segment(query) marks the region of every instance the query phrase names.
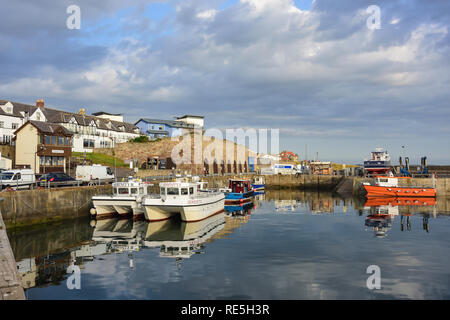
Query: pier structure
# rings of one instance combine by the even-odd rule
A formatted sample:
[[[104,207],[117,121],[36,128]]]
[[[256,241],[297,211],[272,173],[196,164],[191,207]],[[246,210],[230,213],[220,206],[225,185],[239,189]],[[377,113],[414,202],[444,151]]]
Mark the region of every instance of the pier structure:
[[[5,224],[4,224],[1,212],[0,213],[0,300],[24,300],[25,296],[20,276],[17,270],[17,266],[10,244],[7,234]],[[4,200],[0,198],[0,203]]]

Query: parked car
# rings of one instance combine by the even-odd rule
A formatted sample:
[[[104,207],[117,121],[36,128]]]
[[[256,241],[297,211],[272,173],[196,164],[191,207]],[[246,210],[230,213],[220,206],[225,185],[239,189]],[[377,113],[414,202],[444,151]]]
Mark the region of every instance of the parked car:
[[[96,164],[92,165],[81,165],[77,166],[76,171],[76,180],[84,182],[113,182],[115,177],[113,172],[110,167]]]
[[[8,170],[1,172],[0,177],[0,190],[10,189],[14,190],[19,189],[32,189],[33,185],[36,181],[34,172],[30,169],[18,169],[14,170]]]
[[[39,185],[41,186],[50,187],[55,186],[53,187],[60,186],[69,186],[78,184],[79,183],[75,179],[63,172],[57,172],[55,173],[51,173],[43,174],[39,179]]]

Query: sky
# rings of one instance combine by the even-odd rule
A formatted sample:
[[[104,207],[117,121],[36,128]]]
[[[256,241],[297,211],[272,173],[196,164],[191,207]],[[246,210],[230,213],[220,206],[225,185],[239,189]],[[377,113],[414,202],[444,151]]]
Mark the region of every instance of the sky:
[[[409,156],[412,163],[420,163],[420,157],[427,156],[430,164],[450,164],[450,80],[450,2],[438,0],[341,0],[177,0],[157,1],[17,0],[3,3],[0,24],[0,99],[32,104],[39,98],[44,98],[46,106],[76,112],[83,107],[90,113],[101,111],[124,114],[126,121],[133,123],[143,117],[169,119],[186,114],[204,115],[206,128],[275,128],[280,130],[280,150],[294,151],[304,158],[306,148],[309,157],[338,162],[361,163],[377,147],[387,148],[396,164],[399,156]],[[80,7],[80,29],[68,29],[66,23],[71,14],[66,11],[71,4]],[[372,17],[366,10],[371,4],[380,7],[380,29],[369,28],[366,21]]]

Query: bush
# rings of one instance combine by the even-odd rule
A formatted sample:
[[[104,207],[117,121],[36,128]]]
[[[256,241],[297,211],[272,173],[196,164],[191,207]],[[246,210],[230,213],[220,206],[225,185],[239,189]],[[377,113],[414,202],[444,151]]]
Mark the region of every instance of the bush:
[[[140,143],[144,143],[149,142],[149,140],[148,136],[145,135],[129,140],[129,142]]]

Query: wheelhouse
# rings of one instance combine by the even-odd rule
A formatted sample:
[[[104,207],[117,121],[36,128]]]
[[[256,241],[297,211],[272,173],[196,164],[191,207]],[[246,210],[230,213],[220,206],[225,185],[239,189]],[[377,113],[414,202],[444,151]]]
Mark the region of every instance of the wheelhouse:
[[[133,182],[115,182],[117,183],[113,183],[113,195],[118,196],[133,196],[144,195],[148,194],[148,188],[149,184]]]
[[[161,197],[172,196],[188,196],[195,195],[197,194],[198,184],[190,183],[161,183],[160,186],[160,193]]]
[[[245,193],[249,191],[253,190],[253,189],[249,180],[230,180],[229,185],[229,189],[230,189],[232,193]]]

